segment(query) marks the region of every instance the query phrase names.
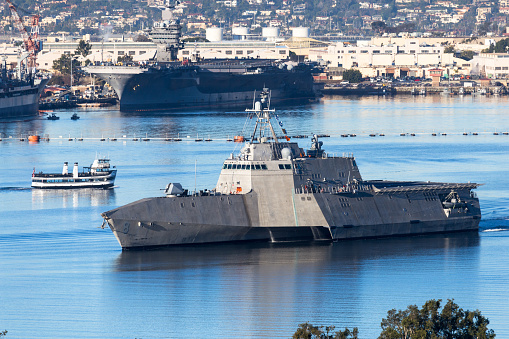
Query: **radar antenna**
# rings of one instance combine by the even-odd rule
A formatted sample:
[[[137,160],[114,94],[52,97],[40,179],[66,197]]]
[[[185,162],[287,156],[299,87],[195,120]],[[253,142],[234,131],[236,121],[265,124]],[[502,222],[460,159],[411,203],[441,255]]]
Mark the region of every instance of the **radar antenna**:
[[[262,138],[267,138],[267,130],[269,130],[272,137],[275,143],[278,143],[278,139],[276,135],[270,120],[271,118],[271,113],[275,113],[275,109],[270,109],[271,92],[265,87],[259,95],[260,100],[256,101],[254,100],[252,109],[246,109],[246,112],[253,113],[255,114],[257,118],[255,127],[253,132],[251,136],[251,142],[255,140],[257,130],[259,130],[259,134],[258,139],[261,143]],[[255,92],[255,98],[256,96],[256,90]]]

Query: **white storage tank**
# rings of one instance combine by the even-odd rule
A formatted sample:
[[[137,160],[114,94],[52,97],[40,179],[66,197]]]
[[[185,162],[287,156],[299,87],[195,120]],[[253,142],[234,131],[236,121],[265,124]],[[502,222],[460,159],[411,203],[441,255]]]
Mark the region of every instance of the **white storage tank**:
[[[310,28],[308,27],[295,27],[293,28],[292,29],[292,36],[295,37],[304,38],[308,38],[310,34]]]
[[[247,36],[249,33],[249,28],[247,27],[242,26],[238,27],[233,27],[232,30],[232,34],[234,37],[234,39],[238,39],[245,40]]]
[[[277,27],[263,27],[262,30],[262,37],[265,38],[270,41],[270,40],[274,40],[278,38],[279,36],[279,28]]]
[[[218,27],[211,27],[206,29],[206,39],[209,41],[213,42],[222,41],[223,31],[223,29]]]

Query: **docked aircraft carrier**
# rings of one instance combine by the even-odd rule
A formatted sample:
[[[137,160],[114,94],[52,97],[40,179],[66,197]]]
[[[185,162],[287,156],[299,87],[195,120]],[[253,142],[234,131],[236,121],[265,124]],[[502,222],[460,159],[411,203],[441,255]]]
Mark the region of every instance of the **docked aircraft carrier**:
[[[182,62],[176,61],[178,51],[184,47],[181,41],[181,27],[179,21],[173,17],[174,5],[168,2],[162,9],[162,21],[155,22],[149,36],[157,46],[155,60],[146,64],[138,65],[94,65],[86,67],[86,71],[99,77],[111,85],[118,95],[121,111],[141,111],[183,109],[198,109],[212,107],[245,107],[253,101],[254,90],[266,87],[271,88],[273,102],[282,103],[316,99],[317,93],[314,87],[312,73],[314,69],[313,65],[287,63],[279,61],[248,58],[244,59],[225,59],[203,60],[196,56]]]
[[[478,230],[481,214],[479,202],[473,189],[480,185],[473,183],[408,182],[377,180],[363,180],[353,156],[339,157],[326,153],[316,135],[312,139],[310,148],[305,150],[285,136],[285,142],[278,138],[271,122],[274,112],[270,107],[270,92],[264,91],[252,109],[246,110],[251,118],[256,118],[256,124],[249,140],[237,155],[232,155],[224,161],[217,184],[214,189],[195,192],[191,192],[177,183],[167,185],[165,196],[142,199],[101,214],[124,249],[200,243],[264,240],[273,242],[302,240],[331,241],[342,239],[380,237]]]

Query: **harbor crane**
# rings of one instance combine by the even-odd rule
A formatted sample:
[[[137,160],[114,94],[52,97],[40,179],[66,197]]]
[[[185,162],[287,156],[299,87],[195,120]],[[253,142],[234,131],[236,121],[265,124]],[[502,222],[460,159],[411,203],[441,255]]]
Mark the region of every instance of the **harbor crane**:
[[[16,7],[11,0],[5,0],[9,8],[14,22],[14,26],[18,29],[22,36],[24,48],[25,51],[23,53],[18,64],[23,60],[28,58],[28,62],[27,66],[29,71],[34,72],[37,65],[36,62],[37,53],[40,51],[39,32],[39,22],[40,16],[37,14],[31,16],[30,20],[31,30],[30,34],[28,33],[23,24],[23,22],[17,11]],[[20,65],[18,65],[18,70],[20,71]]]

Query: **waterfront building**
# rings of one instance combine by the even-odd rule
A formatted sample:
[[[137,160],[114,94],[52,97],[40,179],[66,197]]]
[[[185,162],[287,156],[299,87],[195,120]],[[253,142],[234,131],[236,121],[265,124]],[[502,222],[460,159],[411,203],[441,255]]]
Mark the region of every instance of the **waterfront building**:
[[[478,55],[474,56],[471,61],[472,65],[472,74],[477,75],[482,77],[495,78],[505,78],[509,77],[509,53],[481,53]]]

